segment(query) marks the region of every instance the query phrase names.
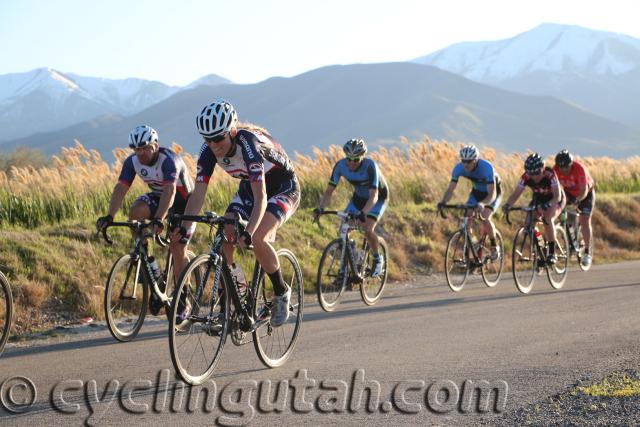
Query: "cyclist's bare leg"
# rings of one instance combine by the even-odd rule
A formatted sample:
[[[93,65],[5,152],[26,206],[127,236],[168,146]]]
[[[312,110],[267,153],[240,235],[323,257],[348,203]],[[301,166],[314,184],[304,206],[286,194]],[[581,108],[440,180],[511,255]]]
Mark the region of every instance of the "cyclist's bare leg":
[[[187,245],[183,244],[178,241],[177,242],[171,241],[169,248],[172,255],[173,261],[173,265],[174,283],[178,283],[181,274],[188,261],[186,253],[186,249]]]
[[[592,240],[592,232],[591,215],[581,214],[579,219],[580,223],[581,231],[585,244],[585,248],[591,249],[590,245]]]
[[[555,227],[555,223],[554,221],[559,215],[561,213],[562,207],[558,207],[552,208],[551,207],[544,211],[543,212],[543,216],[545,220],[544,228],[544,232],[545,238],[547,242],[556,242]]]
[[[128,218],[129,216],[129,220],[134,220],[141,221],[149,219],[151,215],[150,207],[144,202],[139,200],[134,202],[130,208]]]
[[[256,258],[267,274],[275,273],[280,267],[276,252],[275,250],[268,241],[269,236],[280,226],[280,220],[270,212],[266,212],[252,237],[252,241]]]
[[[490,239],[495,240],[495,226],[493,223],[491,218],[493,214],[493,210],[485,206],[481,214],[482,218],[482,233],[488,236]]]
[[[223,254],[226,262],[229,266],[234,263],[234,251],[235,247],[233,243],[224,242],[222,246]],[[224,229],[225,235],[227,239],[233,241],[232,239],[235,238],[235,233],[234,226],[231,224],[226,224]],[[225,214],[225,218],[229,218],[230,219],[234,218],[234,214],[229,212]]]
[[[379,245],[378,238],[374,230],[377,220],[371,217],[367,217],[363,227],[367,241],[373,253],[377,253],[379,250]]]

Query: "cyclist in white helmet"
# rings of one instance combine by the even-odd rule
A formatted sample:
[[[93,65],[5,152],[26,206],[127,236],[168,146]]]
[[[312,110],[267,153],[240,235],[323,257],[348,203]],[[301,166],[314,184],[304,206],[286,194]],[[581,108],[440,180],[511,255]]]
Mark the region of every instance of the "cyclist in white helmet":
[[[186,207],[185,214],[194,216],[202,209],[209,182],[215,166],[218,165],[233,177],[240,180],[239,188],[226,211],[226,216],[230,218],[237,214],[249,222],[238,244],[243,248],[253,244],[255,256],[273,283],[275,296],[271,320],[272,326],[279,327],[288,320],[291,288],[284,282],[276,252],[267,239],[296,211],[300,201],[300,188],[291,162],[282,147],[262,128],[239,125],[235,108],[226,100],[217,100],[203,108],[196,118],[197,129],[204,139],[199,158],[195,189]],[[191,236],[187,228],[181,227],[172,237],[186,244]],[[231,268],[233,264],[234,245],[227,243],[223,247],[225,259]],[[230,236],[233,229],[230,225],[226,231]],[[186,318],[188,312],[179,314],[181,318]],[[186,220],[182,226],[189,226]]]
[[[193,183],[184,162],[181,157],[169,148],[160,147],[158,141],[158,134],[156,130],[147,125],[140,125],[131,131],[129,137],[129,147],[135,152],[124,160],[118,182],[114,188],[106,215],[97,219],[96,226],[98,231],[110,224],[122,205],[124,198],[137,175],[150,187],[151,191],[138,197],[131,206],[128,213],[128,219],[141,221],[151,219],[154,224],[154,233],[160,233],[163,227],[162,222],[171,209],[177,213],[183,212],[193,188]],[[184,247],[173,243],[170,247],[174,262],[174,275],[177,282],[186,260],[186,254]],[[150,307],[152,314],[157,314],[162,306],[156,299],[150,299]]]
[[[383,259],[379,252],[379,241],[374,229],[387,207],[389,191],[386,181],[375,161],[364,157],[367,150],[365,142],[361,139],[351,139],[344,144],[343,149],[345,157],[337,162],[332,172],[329,182],[318,207],[314,211],[314,217],[318,216],[330,202],[332,195],[342,176],[354,187],[354,193],[346,209],[347,212],[359,215],[359,220],[363,223],[363,227],[367,241],[372,250],[374,261],[374,266],[371,276],[377,278],[383,271]]]
[[[491,249],[491,260],[496,261],[499,257],[499,249],[496,243],[495,228],[491,218],[501,201],[501,179],[491,163],[484,159],[480,159],[479,151],[475,145],[466,145],[459,151],[460,162],[453,167],[450,184],[437,207],[445,204],[451,199],[460,177],[464,177],[472,181],[472,190],[468,197],[467,204],[476,206],[476,211],[480,216],[483,228],[482,232],[489,236]]]

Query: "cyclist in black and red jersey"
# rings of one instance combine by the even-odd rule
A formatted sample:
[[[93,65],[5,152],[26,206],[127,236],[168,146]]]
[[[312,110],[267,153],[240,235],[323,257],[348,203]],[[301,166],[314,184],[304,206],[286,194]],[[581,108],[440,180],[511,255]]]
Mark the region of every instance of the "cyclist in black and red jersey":
[[[129,220],[144,220],[151,219],[155,233],[160,233],[163,227],[162,222],[168,213],[170,209],[177,213],[183,213],[193,187],[193,183],[184,162],[180,156],[170,149],[158,145],[158,134],[156,130],[147,125],[141,125],[131,131],[129,137],[129,147],[135,152],[124,160],[119,180],[112,193],[107,215],[97,219],[96,226],[98,232],[111,223],[113,218],[121,207],[125,196],[136,176],[140,177],[149,187],[152,191],[139,196],[130,207],[128,215]],[[184,245],[180,245],[173,243],[170,247],[174,262],[174,274],[176,282],[186,262],[186,253]],[[161,302],[152,298],[150,302],[151,313],[156,314],[162,306]]]
[[[558,261],[555,252],[556,241],[554,221],[560,214],[565,205],[565,200],[564,195],[555,173],[550,167],[545,167],[544,162],[538,153],[534,153],[528,156],[524,164],[525,173],[522,176],[517,186],[504,205],[503,208],[506,212],[512,204],[516,202],[526,187],[530,187],[533,192],[533,196],[530,206],[536,206],[538,213],[542,215],[545,220],[544,231],[545,238],[548,243],[549,250],[547,258],[547,262],[552,264]]]
[[[233,177],[240,180],[239,188],[227,209],[225,216],[232,218],[236,213],[249,222],[238,243],[241,249],[253,244],[255,257],[264,269],[273,284],[275,296],[271,320],[272,326],[279,327],[288,320],[291,289],[283,279],[277,255],[268,239],[297,209],[300,199],[300,188],[292,163],[280,145],[263,129],[253,126],[239,126],[236,112],[232,105],[224,100],[217,100],[203,108],[196,119],[197,129],[204,139],[197,165],[196,186],[185,210],[185,215],[195,215],[202,209],[208,185],[216,164]],[[178,240],[185,245],[191,236],[186,228],[181,227],[172,234],[172,240]],[[233,268],[234,245],[230,243],[224,243],[223,250],[226,262]],[[188,317],[189,306],[180,315],[181,319]],[[232,236],[232,229],[230,225],[225,232]],[[190,226],[185,220],[184,225]]]

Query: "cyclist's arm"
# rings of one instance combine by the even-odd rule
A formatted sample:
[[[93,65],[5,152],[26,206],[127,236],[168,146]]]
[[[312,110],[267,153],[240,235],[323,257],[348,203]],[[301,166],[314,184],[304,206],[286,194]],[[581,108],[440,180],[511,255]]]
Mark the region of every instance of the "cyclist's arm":
[[[267,203],[267,198],[265,180],[261,179],[256,181],[252,181],[250,184],[254,201],[254,205],[247,225],[245,229],[248,233],[252,235],[260,223],[266,211]]]
[[[558,206],[560,201],[560,197],[561,191],[563,191],[560,185],[559,184],[551,187],[553,196],[551,201],[550,203],[552,207]]]
[[[196,183],[193,191],[190,196],[186,205],[184,215],[197,215],[203,207],[208,187],[208,181],[206,182],[198,182]],[[191,228],[192,222],[183,221],[182,226],[187,229]]]
[[[583,200],[585,199],[587,195],[589,190],[586,184],[586,182],[583,186],[582,184],[578,186],[578,192],[576,198],[576,199],[578,202]]]
[[[512,206],[518,199],[522,193],[524,191],[525,187],[519,186],[517,186],[512,193],[506,202],[506,205]]]
[[[442,203],[446,204],[451,198],[455,189],[456,188],[458,183],[456,182],[458,181],[450,181],[449,185],[445,193],[442,198]]]
[[[495,195],[496,191],[495,190],[495,184],[491,183],[493,184],[487,184],[486,190],[487,189],[488,196],[480,202],[484,204],[485,205],[487,205],[493,202]]]
[[[319,203],[319,208],[322,209],[328,205],[332,197],[332,195],[336,187],[332,185],[328,185]]]
[[[372,188],[370,189],[369,190],[369,198],[362,210],[362,212],[366,215],[375,204],[377,202],[378,196],[378,189],[376,188]]]
[[[155,217],[160,220],[164,219],[170,207],[173,203],[175,197],[176,191],[176,182],[166,183],[163,187],[163,191],[161,195]]]
[[[111,217],[115,217],[115,216],[121,207],[125,196],[129,190],[129,186],[119,181],[115,186],[109,204],[108,215],[111,215]]]

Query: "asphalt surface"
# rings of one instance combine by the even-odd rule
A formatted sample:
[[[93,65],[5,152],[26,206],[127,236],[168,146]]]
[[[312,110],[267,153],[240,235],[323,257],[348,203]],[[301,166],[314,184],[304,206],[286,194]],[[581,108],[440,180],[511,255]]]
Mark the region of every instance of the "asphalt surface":
[[[612,370],[640,367],[640,261],[598,266],[586,273],[573,269],[563,290],[552,290],[544,275],[537,278],[531,295],[519,295],[508,271],[496,288],[487,288],[475,277],[460,293],[452,293],[440,277],[423,277],[409,283],[392,283],[377,306],[365,307],[356,291],[347,294],[333,314],[321,311],[313,294],[306,297],[302,332],[292,358],[280,369],[267,369],[259,362],[252,344],[236,348],[228,339],[221,361],[207,389],[211,396],[205,407],[205,392],[201,390],[199,405],[193,404],[196,393],[176,382],[168,348],[167,323],[160,317],[148,319],[136,341],[117,344],[103,327],[86,327],[48,339],[8,345],[0,359],[0,425],[117,425],[128,424],[197,425],[258,425],[268,422],[283,425],[339,424],[344,425],[458,425],[491,424],[495,418],[569,388],[578,378],[604,376]],[[469,380],[476,384],[483,379],[499,391],[488,396],[488,406],[468,398]],[[380,387],[380,400],[371,399],[367,388],[375,389]],[[275,390],[281,386],[282,393],[277,400]]]

